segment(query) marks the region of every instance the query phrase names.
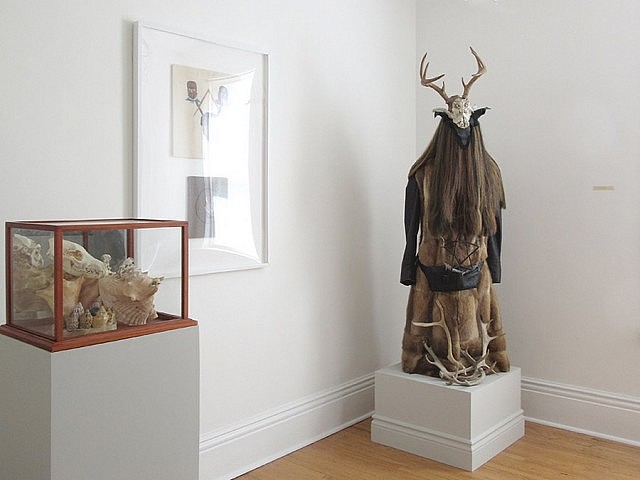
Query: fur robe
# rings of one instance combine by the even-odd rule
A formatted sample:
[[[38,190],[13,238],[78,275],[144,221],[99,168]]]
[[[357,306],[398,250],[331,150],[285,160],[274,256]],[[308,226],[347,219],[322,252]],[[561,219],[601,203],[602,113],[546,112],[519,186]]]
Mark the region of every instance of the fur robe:
[[[486,364],[498,371],[509,371],[509,365],[499,308],[492,284],[500,281],[501,210],[505,205],[501,176],[497,165],[485,150],[477,118],[485,111],[477,111],[470,127],[463,132],[444,116],[430,145],[410,170],[405,209],[405,225],[407,241],[402,268],[401,283],[411,286],[407,308],[406,321],[402,345],[402,367],[405,372],[439,376],[440,370],[425,358],[425,342],[448,370],[454,371],[472,364],[468,354],[477,359],[483,355],[483,329],[492,339],[488,345]],[[475,268],[476,287],[441,292],[437,284],[433,289],[423,270],[434,268]],[[442,182],[459,182],[459,186],[452,189],[450,184],[441,185]],[[414,323],[439,323],[433,326],[418,326]]]

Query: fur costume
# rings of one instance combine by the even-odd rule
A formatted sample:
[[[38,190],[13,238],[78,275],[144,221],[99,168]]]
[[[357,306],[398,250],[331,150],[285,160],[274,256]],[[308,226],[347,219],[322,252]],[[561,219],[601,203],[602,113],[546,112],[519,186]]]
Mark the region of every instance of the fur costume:
[[[499,167],[485,149],[478,119],[487,109],[478,109],[471,113],[464,124],[458,122],[445,110],[435,110],[441,118],[433,138],[425,151],[410,169],[405,202],[406,246],[402,264],[401,283],[411,286],[402,345],[402,366],[404,371],[445,378],[456,383],[466,384],[465,375],[475,370],[477,377],[496,371],[509,371],[509,364],[498,304],[492,284],[500,281],[501,209],[506,206]]]

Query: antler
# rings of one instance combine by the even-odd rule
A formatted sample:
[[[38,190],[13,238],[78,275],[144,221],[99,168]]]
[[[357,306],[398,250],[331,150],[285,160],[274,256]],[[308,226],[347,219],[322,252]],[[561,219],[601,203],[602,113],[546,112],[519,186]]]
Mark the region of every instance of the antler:
[[[474,49],[471,47],[469,48],[476,59],[478,67],[478,71],[474,74],[472,76],[468,83],[465,84],[463,77],[462,80],[462,84],[464,88],[463,92],[462,97],[467,98],[472,85],[476,80],[486,72],[486,68],[483,62]]]
[[[420,79],[423,86],[431,88],[438,92],[447,104],[449,102],[449,98],[445,91],[445,84],[443,80],[442,87],[438,87],[434,82],[435,82],[446,75],[444,74],[431,78],[427,78],[426,74],[429,65],[428,61],[425,66],[425,61],[427,57],[427,53],[425,53],[421,60],[420,67]]]
[[[480,319],[477,320],[480,329],[482,349],[480,358],[475,358],[466,350],[460,351],[467,359],[470,365],[465,367],[464,363],[454,357],[451,334],[444,318],[444,309],[439,301],[435,300],[436,305],[440,311],[440,321],[424,323],[420,322],[412,322],[413,325],[421,327],[434,327],[438,326],[443,329],[447,339],[447,360],[450,362],[452,370],[449,370],[435,352],[428,344],[426,340],[422,340],[426,352],[424,356],[427,362],[437,367],[441,378],[445,380],[450,384],[469,386],[477,385],[483,381],[487,373],[495,373],[494,368],[495,364],[489,365],[485,362],[489,354],[488,349],[489,343],[499,336],[492,336],[488,334],[488,326]]]

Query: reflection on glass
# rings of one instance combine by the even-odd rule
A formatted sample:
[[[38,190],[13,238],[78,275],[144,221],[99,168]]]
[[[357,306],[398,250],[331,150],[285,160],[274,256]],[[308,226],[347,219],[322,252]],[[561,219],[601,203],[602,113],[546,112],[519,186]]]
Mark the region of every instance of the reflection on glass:
[[[187,213],[191,239],[199,239],[199,248],[226,251],[260,261],[253,229],[256,219],[252,218],[252,201],[256,202],[256,193],[252,191],[250,176],[250,155],[257,153],[251,142],[252,116],[262,104],[253,99],[256,87],[254,83],[255,71],[234,75],[178,65],[172,65],[174,96],[174,155],[202,159],[198,175],[187,175]]]

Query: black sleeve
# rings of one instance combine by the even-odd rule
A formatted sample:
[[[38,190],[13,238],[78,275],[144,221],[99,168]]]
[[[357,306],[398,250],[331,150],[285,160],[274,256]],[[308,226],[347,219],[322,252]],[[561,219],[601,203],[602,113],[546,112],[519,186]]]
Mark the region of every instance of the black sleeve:
[[[501,245],[502,241],[501,210],[499,210],[496,216],[496,232],[487,238],[487,251],[488,255],[487,259],[487,263],[489,267],[493,283],[501,283]]]
[[[400,282],[404,285],[414,285],[416,281],[417,259],[416,260],[417,242],[417,238],[420,225],[421,211],[420,197],[417,182],[414,175],[409,178],[406,188],[405,195],[404,223],[405,227],[406,244],[402,262]]]

